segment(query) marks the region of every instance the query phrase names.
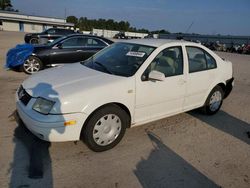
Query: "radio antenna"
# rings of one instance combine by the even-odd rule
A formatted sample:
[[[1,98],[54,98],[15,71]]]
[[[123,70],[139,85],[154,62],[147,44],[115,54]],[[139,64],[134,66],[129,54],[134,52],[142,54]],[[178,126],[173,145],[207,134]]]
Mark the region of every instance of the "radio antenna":
[[[192,22],[187,29],[185,33],[188,33],[194,23],[194,21],[192,21]]]

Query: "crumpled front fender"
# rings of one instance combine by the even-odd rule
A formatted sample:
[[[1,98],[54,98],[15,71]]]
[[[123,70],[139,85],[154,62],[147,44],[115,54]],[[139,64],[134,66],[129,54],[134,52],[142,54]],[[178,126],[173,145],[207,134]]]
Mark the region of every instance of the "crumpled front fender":
[[[32,55],[34,48],[34,46],[30,44],[20,44],[13,48],[11,49],[7,52],[6,63],[5,67],[8,68],[13,68],[22,65],[27,59],[30,55]]]

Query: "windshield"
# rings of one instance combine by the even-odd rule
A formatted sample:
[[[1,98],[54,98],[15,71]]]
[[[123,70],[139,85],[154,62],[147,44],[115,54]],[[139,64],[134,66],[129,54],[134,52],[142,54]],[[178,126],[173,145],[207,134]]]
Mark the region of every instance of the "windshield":
[[[112,45],[102,50],[87,60],[81,63],[84,65],[88,67],[93,69],[111,74],[128,77],[134,75],[139,68],[152,52],[154,51],[155,47],[147,46],[138,44],[128,43],[124,43],[120,42],[122,43],[115,43]]]

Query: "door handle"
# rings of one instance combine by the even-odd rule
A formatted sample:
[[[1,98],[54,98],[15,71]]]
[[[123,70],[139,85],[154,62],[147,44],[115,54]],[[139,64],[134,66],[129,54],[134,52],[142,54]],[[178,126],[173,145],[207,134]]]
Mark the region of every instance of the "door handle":
[[[83,52],[83,50],[78,50],[75,52]]]

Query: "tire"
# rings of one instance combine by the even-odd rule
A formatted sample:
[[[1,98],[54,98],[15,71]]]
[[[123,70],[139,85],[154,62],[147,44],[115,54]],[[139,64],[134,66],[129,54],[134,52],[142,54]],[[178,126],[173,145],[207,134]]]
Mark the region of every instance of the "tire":
[[[40,59],[36,57],[32,56],[30,56],[24,63],[21,67],[22,71],[26,73],[27,74],[33,74],[43,69],[43,65]]]
[[[219,86],[214,87],[213,89],[208,96],[206,100],[205,104],[202,109],[204,113],[208,115],[212,115],[218,112],[219,111],[222,104],[223,103],[224,93],[221,87]]]
[[[90,149],[96,152],[100,152],[108,150],[112,148],[118,144],[121,140],[122,139],[129,124],[129,119],[130,119],[127,113],[118,106],[114,105],[108,105],[94,112],[92,116],[91,116],[83,130],[83,137],[85,142]]]
[[[38,44],[39,42],[38,38],[31,38],[29,42],[31,44]]]

